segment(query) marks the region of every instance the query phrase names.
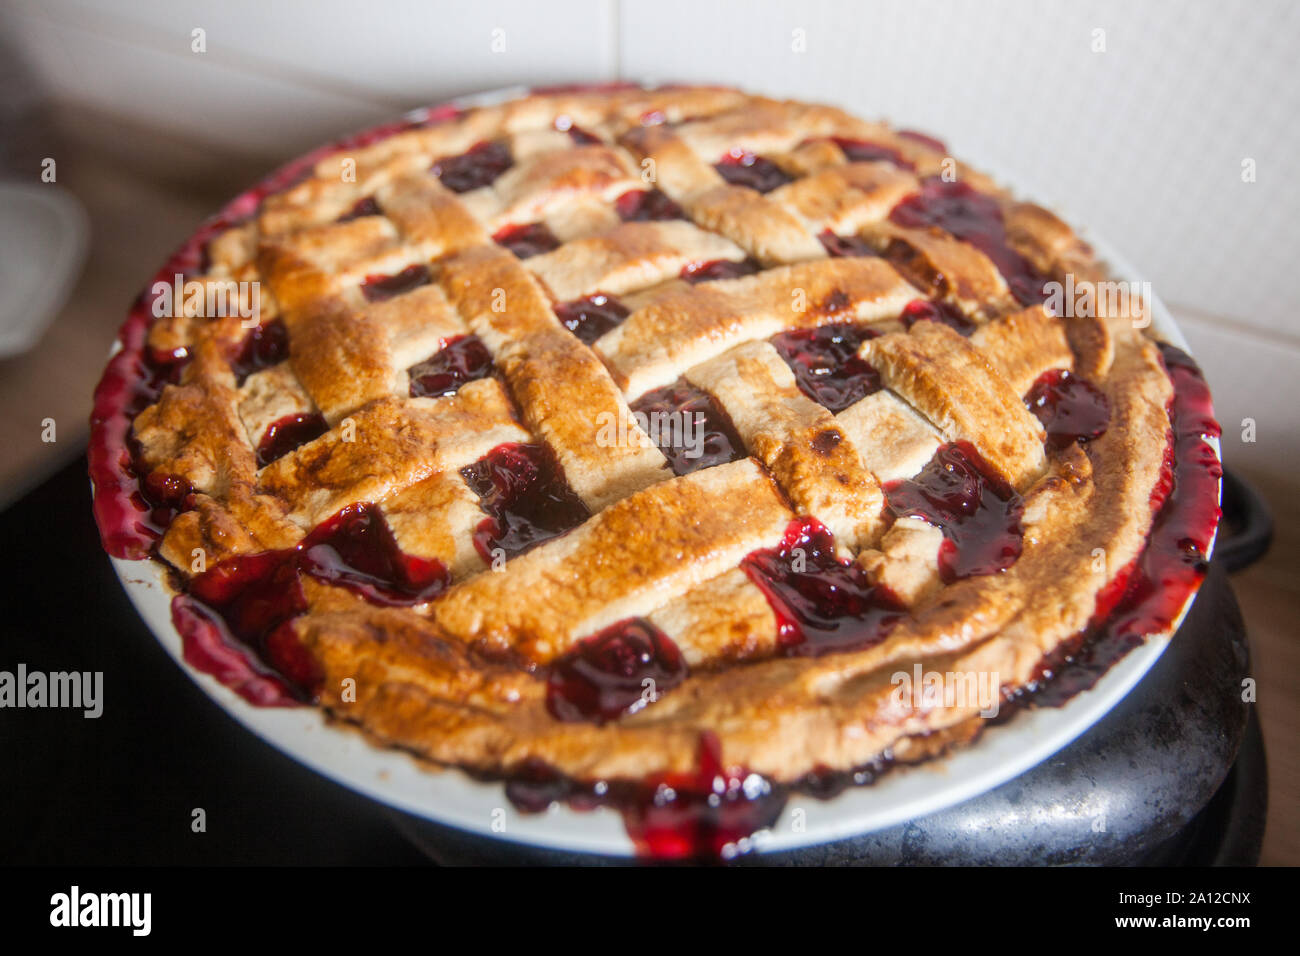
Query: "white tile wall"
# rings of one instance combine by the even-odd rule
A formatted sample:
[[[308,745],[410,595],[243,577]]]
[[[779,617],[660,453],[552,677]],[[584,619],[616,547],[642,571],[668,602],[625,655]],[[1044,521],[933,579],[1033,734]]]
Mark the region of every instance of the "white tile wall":
[[[1300,4],[1279,0],[1232,4],[1214,0],[1102,0],[1052,4],[1023,0],[748,0],[600,0],[358,3],[354,0],[134,0],[12,0],[0,16],[0,36],[54,93],[175,130],[219,149],[285,154],[411,106],[503,85],[625,78],[723,82],[780,95],[824,100],[942,135],[954,149],[1103,235],[1141,269],[1169,304],[1226,321],[1202,320],[1189,330],[1230,417],[1276,418],[1266,431],[1296,445],[1294,382],[1300,381],[1300,331],[1291,294],[1300,218],[1295,162],[1300,153],[1300,77],[1293,52],[1300,46]],[[190,52],[190,30],[207,30],[207,54]],[[1257,182],[1241,181],[1244,158],[1255,159]],[[1105,30],[1105,52],[1092,50],[1097,29]]]

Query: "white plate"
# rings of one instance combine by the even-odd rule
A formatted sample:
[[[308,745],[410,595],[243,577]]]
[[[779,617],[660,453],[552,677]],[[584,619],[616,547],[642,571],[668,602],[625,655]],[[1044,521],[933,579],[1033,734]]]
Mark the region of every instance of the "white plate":
[[[249,730],[317,772],[370,797],[420,817],[482,835],[546,847],[623,856],[636,852],[617,812],[607,807],[583,813],[559,805],[542,814],[521,814],[512,807],[500,785],[476,782],[457,770],[434,770],[402,752],[374,747],[352,729],[330,725],[317,708],[258,708],[182,661],[182,642],[169,616],[171,594],[159,563],[112,560],[129,596],[161,644],[198,686]],[[1025,709],[1003,724],[989,728],[975,743],[937,761],[892,770],[870,787],[852,788],[827,801],[793,795],[777,824],[754,839],[756,850],[788,850],[882,829],[949,807],[1003,784],[1065,747],[1113,708],[1156,662],[1191,604],[1190,597],[1171,632],[1154,635],[1118,662],[1091,689],[1078,694],[1059,708]],[[1185,351],[1188,346],[1165,306],[1152,296],[1152,329]],[[1116,279],[1133,281],[1140,275],[1104,242],[1085,235]],[[457,106],[496,102],[527,91],[513,90],[484,94]],[[799,833],[792,827],[792,811],[801,811]]]

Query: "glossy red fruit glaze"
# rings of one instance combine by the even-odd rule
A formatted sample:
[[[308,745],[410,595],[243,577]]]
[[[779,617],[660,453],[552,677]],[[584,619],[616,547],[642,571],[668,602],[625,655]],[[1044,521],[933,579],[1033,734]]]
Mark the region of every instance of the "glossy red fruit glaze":
[[[545,445],[506,443],[493,448],[485,457],[462,469],[461,474],[469,486],[481,498],[480,507],[488,515],[473,533],[476,549],[485,562],[493,564],[495,550],[500,549],[508,559],[581,524],[591,514],[586,506],[568,486],[552,451]]]
[[[570,302],[557,304],[553,309],[564,326],[585,344],[590,345],[607,332],[616,327],[629,315],[629,311],[617,298],[600,293]]]
[[[736,261],[719,259],[705,262],[688,264],[681,270],[680,277],[685,281],[692,284],[724,279],[732,279],[754,274],[760,270],[759,264],[750,259]]]
[[[922,228],[936,226],[973,245],[991,259],[1006,281],[1014,297],[1023,305],[1042,303],[1047,298],[1043,288],[1047,278],[1036,271],[1029,262],[1009,245],[1001,207],[995,198],[978,192],[965,182],[945,182],[935,176],[923,181],[921,190],[901,200],[890,213],[890,220],[903,227]]]
[[[812,329],[796,330],[775,335],[771,341],[791,369],[802,392],[811,399],[832,412],[839,412],[882,387],[878,372],[858,354],[861,344],[876,335],[872,330],[845,324],[831,324]]]
[[[976,575],[997,573],[1011,566],[1021,553],[1023,538],[1023,499],[985,462],[971,443],[960,441],[942,446],[917,477],[885,485],[889,509],[895,517],[918,517],[941,529],[945,539],[939,550],[939,570],[945,583]]]
[[[96,391],[88,456],[94,492],[93,509],[104,547],[112,556],[137,559],[145,557],[173,519],[176,510],[165,502],[154,499],[139,478],[138,449],[131,435],[131,422],[145,408],[156,401],[168,384],[176,384],[189,357],[184,355],[172,362],[151,361],[125,348],[113,357]],[[141,335],[138,348],[144,346]]]
[[[788,799],[788,791],[757,773],[724,764],[718,738],[711,731],[701,733],[697,768],[693,774],[673,774],[651,781],[636,799],[624,799],[620,807],[627,831],[642,854],[658,860],[727,860],[748,851],[754,834],[775,824]]]
[[[898,150],[885,145],[864,140],[841,138],[833,138],[834,142],[844,153],[849,162],[861,162],[884,161],[889,162],[901,168],[910,170],[914,168],[910,162],[906,160]]]
[[[743,443],[727,415],[708,394],[680,379],[674,384],[649,391],[630,406],[635,413],[646,416],[648,431],[656,440],[674,473],[680,476],[715,465],[738,460],[746,456]]]
[[[382,210],[375,198],[371,196],[359,200],[335,221],[342,223],[369,216],[382,215]]]
[[[308,694],[265,665],[251,650],[232,639],[226,625],[215,611],[186,594],[179,594],[173,598],[171,605],[172,620],[181,637],[183,659],[198,671],[209,675],[253,705],[262,707],[285,706],[300,706]]]
[[[409,393],[411,397],[443,397],[452,395],[468,382],[488,377],[493,371],[493,358],[479,338],[473,335],[453,337],[434,355],[408,370],[410,380]]]
[[[910,329],[917,321],[936,321],[946,325],[965,337],[971,335],[977,327],[975,323],[954,306],[948,303],[917,299],[907,304],[899,317],[906,328]]]
[[[321,413],[299,413],[285,416],[269,425],[256,450],[258,467],[262,468],[307,443],[316,439],[328,431],[328,425]]]
[[[232,557],[190,579],[187,593],[176,596],[172,605],[173,620],[181,634],[186,660],[258,705],[284,705],[313,698],[320,678],[316,663],[297,638],[290,622],[308,609],[301,581],[302,574],[351,590],[373,603],[390,606],[408,606],[425,602],[444,590],[450,579],[442,563],[402,553],[377,506],[362,503],[351,505],[325,521],[294,548]]]
[[[506,795],[521,812],[542,812],[559,801],[581,811],[607,805],[619,811],[640,856],[661,861],[719,862],[742,855],[753,848],[753,835],[775,824],[788,799],[789,789],[745,768],[725,765],[717,736],[707,730],[700,735],[696,767],[690,772],[663,774],[640,780],[615,780],[584,784],[569,780],[538,760],[518,766],[506,783]]]
[[[1219,493],[1222,468],[1215,450],[1205,439],[1221,435],[1207,386],[1195,361],[1173,345],[1160,344],[1161,356],[1175,388],[1169,410],[1172,427],[1168,474],[1153,496],[1154,519],[1147,545],[1135,563],[1118,574],[1114,583],[1098,600],[1097,624],[1075,647],[1044,665],[1038,682],[1029,689],[1035,705],[1058,706],[1094,684],[1113,664],[1152,635],[1169,631],[1192,593],[1200,586],[1207,569],[1207,555],[1220,518]]]
[[[783,653],[789,656],[818,656],[828,653],[869,648],[883,641],[907,611],[889,591],[870,584],[863,569],[852,561],[841,561],[835,554],[832,535],[816,518],[802,517],[792,522],[778,548],[753,551],[740,564],[748,576],[765,594],[778,620],[778,639]]]
[[[687,675],[687,666],[677,646],[650,622],[638,617],[619,622],[580,642],[577,646],[550,665],[547,688],[547,709],[556,719],[573,722],[603,722],[639,711],[682,682]]]
[[[730,184],[751,188],[760,193],[766,193],[792,181],[793,177],[786,173],[772,161],[743,150],[733,150],[713,167]]]
[[[820,233],[817,237],[829,255],[834,258],[849,257],[868,257],[878,255],[877,251],[865,240],[858,236],[841,236],[827,230]]]
[[[257,326],[250,331],[239,347],[238,352],[231,362],[237,385],[242,385],[249,375],[287,360],[289,351],[287,330],[282,320],[277,318]]]
[[[687,218],[683,209],[666,195],[655,188],[648,190],[631,190],[620,195],[615,202],[616,211],[624,222],[663,221]]]
[[[561,116],[555,120],[554,126],[558,131],[567,133],[576,146],[601,145],[603,141],[598,137],[574,124],[571,117]]]
[[[463,193],[489,185],[513,165],[513,158],[508,147],[504,144],[495,142],[481,142],[461,155],[443,158],[434,163],[430,171],[439,178],[442,184],[454,192]]]
[[[1044,426],[1048,444],[1059,449],[1076,442],[1086,442],[1097,438],[1104,434],[1109,424],[1109,405],[1105,394],[1087,381],[1064,369],[1048,370],[1037,379],[1025,398],[1026,405]]]
[[[365,299],[369,302],[383,301],[405,293],[431,282],[431,274],[428,266],[421,264],[414,264],[392,275],[371,275],[366,277],[361,286],[361,291]]]
[[[405,554],[400,547],[377,505],[362,503],[348,506],[313,530],[298,548],[298,562],[303,572],[323,582],[348,588],[376,605],[408,606],[428,601],[443,591],[449,582],[447,570],[440,561]]]
[[[93,510],[105,550],[114,557],[138,560],[148,556],[161,531],[149,521],[150,506],[141,498],[129,443],[131,422],[137,414],[155,399],[159,382],[176,381],[185,356],[152,356],[145,342],[154,318],[155,287],[172,285],[176,272],[188,278],[202,273],[210,241],[230,228],[250,220],[267,196],[283,191],[306,177],[323,158],[371,145],[397,133],[454,119],[462,110],[448,105],[415,112],[396,122],[384,124],[341,139],[295,159],[231,201],[218,213],[209,219],[159,268],[133,305],[117,336],[118,351],[113,355],[95,391],[88,451],[88,468],[94,489]]]
[[[560,241],[543,222],[528,224],[509,226],[497,232],[493,237],[495,242],[507,249],[520,259],[525,259],[554,250],[561,245]]]

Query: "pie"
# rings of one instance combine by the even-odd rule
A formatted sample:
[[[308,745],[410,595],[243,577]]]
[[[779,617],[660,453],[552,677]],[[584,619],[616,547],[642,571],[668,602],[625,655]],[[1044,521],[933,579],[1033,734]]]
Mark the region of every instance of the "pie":
[[[615,86],[544,91],[491,107],[431,110],[311,154],[234,201],[182,248],[135,304],[96,396],[90,462],[99,527],[111,555],[166,562],[176,590],[172,613],[189,661],[259,705],[314,703],[384,744],[509,785],[520,804],[615,802],[644,847],[668,854],[733,847],[773,820],[791,789],[826,793],[969,740],[988,724],[975,697],[900,694],[900,675],[983,675],[1003,711],[1079,691],[1125,649],[1170,626],[1200,580],[1218,516],[1218,466],[1209,396],[1192,360],[1151,333],[1147,303],[1136,295],[1117,306],[1107,268],[1064,222],[948,156],[943,143],[832,109],[711,88]],[[1095,290],[1061,303],[1060,288]]]

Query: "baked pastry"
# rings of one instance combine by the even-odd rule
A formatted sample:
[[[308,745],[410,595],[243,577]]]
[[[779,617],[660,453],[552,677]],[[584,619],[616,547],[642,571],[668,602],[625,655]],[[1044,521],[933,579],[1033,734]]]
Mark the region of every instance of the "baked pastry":
[[[260,705],[315,702],[384,743],[509,783],[521,805],[562,798],[616,802],[644,847],[662,854],[733,850],[774,818],[792,786],[824,792],[969,739],[987,724],[987,700],[900,694],[898,674],[984,675],[1004,708],[1030,699],[1071,663],[1071,692],[1144,635],[1167,628],[1199,581],[1218,516],[1217,430],[1195,364],[1146,330],[1145,303],[1102,295],[1053,303],[1058,288],[1099,290],[1106,268],[1061,220],[948,157],[942,143],[820,106],[760,98],[725,89],[611,87],[544,92],[488,108],[434,110],[312,154],[236,201],[183,248],[136,304],[97,395],[90,459],[99,525],[110,554],[164,560],[174,572],[173,615],[190,661]]]

